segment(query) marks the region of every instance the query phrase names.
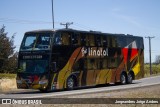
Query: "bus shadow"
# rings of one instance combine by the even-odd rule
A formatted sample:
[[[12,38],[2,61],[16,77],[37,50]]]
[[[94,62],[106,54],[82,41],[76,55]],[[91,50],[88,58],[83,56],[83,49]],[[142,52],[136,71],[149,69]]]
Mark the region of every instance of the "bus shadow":
[[[135,83],[127,84],[121,85],[123,84],[102,84],[94,86],[90,86],[82,87],[75,88],[74,90],[81,90],[86,89],[97,88],[108,87],[112,87],[121,86],[128,85],[139,84],[141,82],[137,82]],[[65,90],[68,91],[73,91],[71,90]]]
[[[20,90],[20,92],[15,91],[17,92],[6,93],[9,94],[38,94],[47,93],[51,93],[55,92],[53,93],[58,92],[63,92],[70,91],[79,90],[88,89],[95,88],[110,87],[123,86],[122,84],[99,84],[101,85],[91,86],[78,87],[71,90],[72,89],[68,90],[70,89],[65,89],[57,90],[46,92],[42,92],[38,90],[29,90],[25,89],[27,90],[23,89],[25,90]],[[128,84],[123,84],[125,85],[129,85],[138,84],[142,82],[134,82],[136,83]]]

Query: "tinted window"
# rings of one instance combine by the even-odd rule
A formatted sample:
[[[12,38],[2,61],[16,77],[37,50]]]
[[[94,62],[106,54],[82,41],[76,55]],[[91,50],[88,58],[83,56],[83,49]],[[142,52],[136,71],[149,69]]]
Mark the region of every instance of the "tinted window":
[[[103,45],[103,46],[107,46],[107,36],[103,36],[103,41],[102,39]]]
[[[96,40],[95,38],[96,46],[101,46],[101,35],[96,35]]]
[[[72,34],[68,32],[58,32],[55,34],[54,41],[54,45],[70,45],[71,43],[71,38]]]
[[[33,47],[36,41],[36,35],[27,35],[27,37],[25,39],[24,45],[22,46],[29,47]]]
[[[81,44],[82,46],[86,46],[86,36],[83,34],[81,34]]]
[[[127,42],[126,37],[122,36],[117,36],[118,47],[122,47],[122,48],[127,46]]]
[[[71,38],[72,34],[68,32],[64,32],[60,33],[62,34],[62,45],[70,45],[71,43]]]
[[[22,60],[24,61],[20,61],[20,71],[23,72],[40,73],[43,73],[47,71],[48,67],[48,63],[47,60]]]
[[[61,45],[62,43],[61,33],[59,32],[55,34],[54,40],[54,44],[57,45]]]
[[[30,50],[46,50],[50,49],[50,34],[46,33],[37,34],[35,33],[33,34],[26,34],[24,37],[23,42],[22,40],[21,50],[20,48],[21,51]]]
[[[89,46],[95,46],[95,39],[93,34],[89,34],[88,37]]]
[[[72,34],[72,45],[78,45],[78,38],[79,40],[78,36],[80,35],[76,34]]]

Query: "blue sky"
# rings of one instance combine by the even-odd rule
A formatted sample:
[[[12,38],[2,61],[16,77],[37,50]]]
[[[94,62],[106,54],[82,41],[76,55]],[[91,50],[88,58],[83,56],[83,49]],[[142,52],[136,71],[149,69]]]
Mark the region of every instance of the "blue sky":
[[[54,0],[55,29],[62,28],[64,26],[60,26],[60,22],[71,22],[75,23],[69,27],[82,30],[92,30],[99,31],[107,33],[117,33],[130,34],[138,36],[156,36],[152,41],[152,61],[154,61],[156,55],[160,55],[160,48],[158,48],[160,39],[160,0]],[[52,27],[51,1],[52,0],[0,0],[0,26],[5,25],[6,27],[6,32],[8,32],[8,36],[12,36],[16,32],[15,43],[16,47],[17,46],[16,50],[18,50],[20,44],[24,33],[27,31],[39,29],[51,29]],[[144,38],[145,52],[145,62],[149,62],[149,56],[148,39]]]

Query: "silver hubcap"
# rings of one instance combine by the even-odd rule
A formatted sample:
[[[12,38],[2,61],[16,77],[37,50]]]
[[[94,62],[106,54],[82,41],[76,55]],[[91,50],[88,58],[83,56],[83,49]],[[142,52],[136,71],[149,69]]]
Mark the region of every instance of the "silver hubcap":
[[[71,78],[69,78],[68,81],[68,86],[69,88],[73,88],[74,86],[74,80]]]
[[[126,78],[124,74],[123,76],[122,74],[121,79],[122,84],[125,84],[126,82]]]
[[[128,76],[128,79],[129,83],[132,83],[132,77],[130,73]]]

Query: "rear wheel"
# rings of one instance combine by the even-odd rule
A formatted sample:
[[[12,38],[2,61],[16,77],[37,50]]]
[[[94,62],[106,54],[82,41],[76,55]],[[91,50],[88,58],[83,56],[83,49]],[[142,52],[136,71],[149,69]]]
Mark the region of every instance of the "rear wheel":
[[[129,77],[127,79],[127,83],[130,84],[132,83],[133,79],[133,77],[131,73],[129,73],[127,77]]]
[[[125,74],[123,73],[122,72],[120,79],[120,83],[122,84],[126,84],[127,83],[127,79]]]

